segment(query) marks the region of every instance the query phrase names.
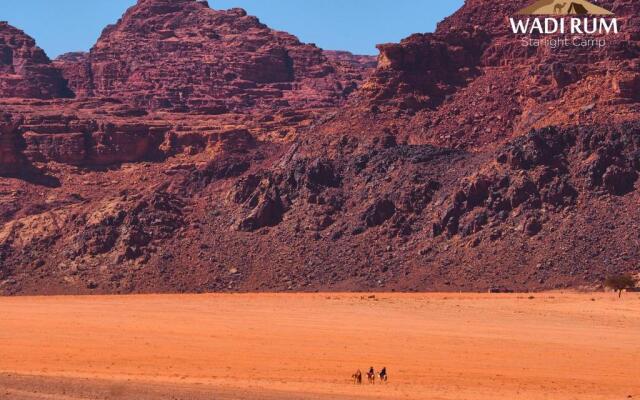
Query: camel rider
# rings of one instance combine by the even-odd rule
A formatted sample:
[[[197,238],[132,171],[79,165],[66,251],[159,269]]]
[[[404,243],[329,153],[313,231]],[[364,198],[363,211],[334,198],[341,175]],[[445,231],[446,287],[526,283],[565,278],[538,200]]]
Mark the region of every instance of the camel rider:
[[[386,381],[387,379],[387,374],[386,367],[383,367],[380,373],[380,377],[382,381]]]

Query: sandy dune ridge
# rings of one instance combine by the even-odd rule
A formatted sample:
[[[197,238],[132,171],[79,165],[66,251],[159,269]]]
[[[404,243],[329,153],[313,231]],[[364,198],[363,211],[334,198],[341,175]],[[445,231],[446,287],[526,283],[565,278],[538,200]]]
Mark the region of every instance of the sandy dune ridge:
[[[548,294],[526,295],[436,294],[379,294],[375,298],[358,294],[168,295],[107,297],[29,297],[0,299],[0,400],[190,399],[479,399],[617,399],[640,398],[639,368],[640,348],[640,296],[630,293],[621,300],[610,294]],[[357,368],[364,370],[370,366],[389,368],[390,384],[354,386],[349,379]]]

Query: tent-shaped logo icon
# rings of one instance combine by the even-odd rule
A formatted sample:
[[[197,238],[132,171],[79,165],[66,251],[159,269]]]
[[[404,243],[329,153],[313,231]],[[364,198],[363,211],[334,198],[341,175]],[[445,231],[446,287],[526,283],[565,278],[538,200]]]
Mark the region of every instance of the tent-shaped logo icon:
[[[585,0],[538,0],[533,4],[520,10],[517,14],[522,15],[613,15],[613,13],[604,8],[593,4]]]

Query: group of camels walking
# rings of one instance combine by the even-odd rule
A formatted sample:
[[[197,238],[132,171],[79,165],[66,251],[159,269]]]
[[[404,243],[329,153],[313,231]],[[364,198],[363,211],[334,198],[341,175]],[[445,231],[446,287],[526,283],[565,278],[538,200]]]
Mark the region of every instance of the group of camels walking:
[[[377,375],[374,368],[370,366],[370,368],[366,375],[369,384],[375,384],[376,380],[376,376],[378,377],[381,383],[386,383],[388,380],[388,376],[387,372],[386,367],[382,368],[380,372]],[[363,376],[362,371],[358,369],[352,376],[354,383],[359,385],[363,383]]]

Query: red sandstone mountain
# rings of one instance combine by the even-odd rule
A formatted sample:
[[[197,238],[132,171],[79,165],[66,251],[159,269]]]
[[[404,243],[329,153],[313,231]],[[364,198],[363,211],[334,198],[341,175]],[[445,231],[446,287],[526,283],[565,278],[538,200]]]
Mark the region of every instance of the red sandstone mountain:
[[[239,10],[215,11],[196,1],[142,0],[115,25],[107,28],[90,54],[69,54],[55,61],[78,98],[47,101],[1,99],[0,173],[14,177],[0,180],[0,290],[9,293],[58,293],[235,290],[484,290],[488,288],[543,289],[600,285],[606,273],[638,271],[638,172],[640,168],[640,124],[638,120],[638,6],[635,1],[613,0],[599,2],[620,17],[623,31],[603,48],[536,49],[523,47],[508,29],[507,18],[528,2],[468,0],[462,9],[441,23],[435,33],[414,35],[397,44],[381,45],[378,66],[368,79],[369,59],[305,46],[289,35],[272,31]]]
[[[312,106],[331,106],[344,99],[354,88],[363,76],[345,76],[318,47],[299,42],[297,38],[289,34],[272,30],[241,9],[218,11],[211,9],[206,2],[187,0],[145,0],[130,8],[116,24],[106,28],[89,54],[82,56],[63,56],[59,62],[75,91],[84,95],[118,98],[145,109],[167,109],[177,111],[193,111],[205,114],[220,114],[235,110],[265,108],[282,110],[287,108],[300,109]]]
[[[222,134],[247,135],[271,141],[289,140],[299,128],[310,125],[316,117],[344,102],[375,65],[373,57],[355,56],[348,53],[325,52],[314,46],[300,43],[294,36],[272,30],[241,10],[218,11],[210,9],[205,2],[189,0],[144,0],[128,10],[117,24],[107,27],[90,53],[72,53],[61,56],[53,63],[63,74],[76,97],[74,101],[54,102],[34,107],[26,102],[7,102],[5,109],[23,122],[18,127],[24,142],[24,156],[35,162],[56,162],[80,166],[92,166],[144,160],[156,160],[183,152],[194,154],[202,151]],[[51,70],[60,75],[42,54]],[[162,111],[163,115],[152,115],[156,111]]]
[[[11,26],[6,21],[0,21],[0,97],[7,98],[12,97],[45,99],[63,97],[68,97],[70,93],[59,71],[51,66],[50,60],[42,50],[36,46],[35,41],[23,32]]]

